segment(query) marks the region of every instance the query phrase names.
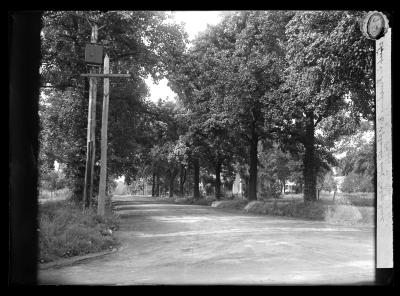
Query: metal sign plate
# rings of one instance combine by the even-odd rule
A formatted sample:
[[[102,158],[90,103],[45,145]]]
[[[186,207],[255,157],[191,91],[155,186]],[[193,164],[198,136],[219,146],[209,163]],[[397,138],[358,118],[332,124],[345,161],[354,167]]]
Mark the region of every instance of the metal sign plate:
[[[102,64],[103,62],[103,46],[91,43],[87,43],[85,49],[85,62],[91,64]]]

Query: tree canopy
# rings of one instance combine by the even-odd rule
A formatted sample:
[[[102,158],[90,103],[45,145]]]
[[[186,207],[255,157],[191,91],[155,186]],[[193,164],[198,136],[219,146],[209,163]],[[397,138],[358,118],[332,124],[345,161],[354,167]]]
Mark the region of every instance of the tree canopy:
[[[199,186],[201,177],[213,185],[216,198],[222,197],[221,188],[232,181],[235,172],[244,177],[247,199],[254,200],[258,198],[257,193],[267,179],[270,184],[279,184],[281,192],[286,180],[292,180],[302,185],[305,200],[316,200],[319,181],[334,166],[340,165],[345,173],[357,173],[371,175],[374,170],[371,160],[373,144],[365,145],[349,152],[344,160],[339,161],[334,155],[338,139],[354,136],[363,124],[374,119],[374,44],[361,34],[358,24],[363,12],[355,11],[253,11],[225,12],[219,25],[210,26],[196,38],[189,49],[183,26],[171,22],[165,12],[145,11],[49,11],[43,15],[42,46],[43,57],[41,69],[43,92],[40,108],[42,130],[40,160],[42,169],[51,169],[54,159],[66,165],[66,175],[79,201],[85,167],[88,82],[79,75],[89,70],[83,59],[85,44],[90,41],[90,21],[99,25],[98,42],[103,45],[111,61],[111,72],[132,73],[130,80],[111,80],[108,153],[109,157],[108,174],[110,179],[123,174],[128,185],[138,178],[152,180],[153,195],[159,194],[160,186],[171,196],[176,193],[179,182],[179,195],[191,191],[196,198],[200,197]],[[160,100],[157,104],[147,101],[149,90],[144,80],[149,74],[156,81],[166,77],[171,88],[177,95],[174,103]],[[100,88],[96,120],[100,127]],[[332,185],[332,178],[326,177],[326,187]],[[100,129],[96,129],[96,140],[100,141]]]

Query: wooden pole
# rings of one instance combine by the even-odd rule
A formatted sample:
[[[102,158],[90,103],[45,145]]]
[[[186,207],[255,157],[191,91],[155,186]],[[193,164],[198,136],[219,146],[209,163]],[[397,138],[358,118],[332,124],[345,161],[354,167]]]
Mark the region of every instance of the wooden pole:
[[[103,216],[105,215],[106,184],[107,172],[107,135],[108,117],[109,95],[109,78],[104,78],[104,94],[102,114],[101,144],[101,164],[100,175],[99,192],[98,207],[97,211],[98,215]],[[109,74],[109,58],[107,54],[104,59],[104,74]]]
[[[91,200],[93,192],[93,176],[95,157],[95,135],[96,113],[97,80],[97,77],[90,77],[89,84],[89,102],[88,115],[87,138],[87,152],[85,173],[84,192],[84,198],[83,196],[84,204],[84,210],[90,208]],[[93,25],[92,28],[91,43],[97,43],[97,25]],[[94,68],[91,68],[89,73],[94,74],[95,72]]]
[[[393,138],[392,129],[392,92],[391,87],[392,77],[391,58],[392,54],[391,37],[391,28],[389,28],[386,34],[376,41],[376,99],[375,103],[376,107],[376,152],[377,174],[377,200],[376,235],[377,241],[376,246],[377,254],[376,261],[377,268],[393,268],[393,211],[392,207],[393,189],[392,160],[392,142]]]

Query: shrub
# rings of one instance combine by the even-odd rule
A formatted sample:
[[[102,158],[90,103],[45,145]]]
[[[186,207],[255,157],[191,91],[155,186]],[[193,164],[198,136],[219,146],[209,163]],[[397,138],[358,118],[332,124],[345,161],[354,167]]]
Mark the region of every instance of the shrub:
[[[375,205],[375,194],[370,192],[365,193],[359,192],[355,192],[357,193],[341,193],[338,199],[334,202],[337,204],[348,205],[352,205],[360,207],[374,207]]]
[[[265,202],[259,201],[252,201],[245,206],[244,210],[247,212],[249,212],[259,214],[265,214],[266,212],[265,206]]]
[[[210,206],[215,200],[215,198],[211,197],[206,197],[208,198],[203,198],[195,200],[193,200],[193,204],[200,205],[205,205]]]
[[[363,219],[362,215],[359,210],[358,207],[353,206],[341,205],[337,205],[333,206],[328,206],[325,215],[325,221],[337,223],[337,222],[353,224],[353,223],[357,223],[359,221]]]
[[[230,209],[238,209],[236,210],[242,209],[245,207],[248,202],[246,199],[243,199],[239,198],[237,199],[229,200],[213,201],[211,205],[212,207]]]
[[[347,175],[344,179],[342,184],[341,185],[341,189],[342,191],[347,193],[362,192],[373,192],[374,190],[374,186],[371,178],[358,174],[352,172]]]
[[[330,205],[322,201],[314,201],[306,202],[293,200],[285,202],[275,200],[271,202],[254,201],[249,203],[245,208],[246,211],[258,214],[293,217],[311,220],[325,221],[327,222],[336,223],[355,224],[357,223],[370,224],[374,222],[374,208],[370,207],[360,207],[349,205]]]
[[[306,219],[317,220],[324,220],[324,210],[325,208],[323,203],[318,201],[312,202],[304,202],[300,200],[291,200],[285,201],[275,200],[273,201],[254,201],[249,203],[245,208],[246,211],[258,214],[262,214],[280,216],[294,217]]]
[[[270,182],[272,183],[267,186],[263,186],[262,184],[261,188],[260,197],[265,200],[272,199],[280,198],[282,195],[281,188],[280,184],[276,181],[274,182]]]

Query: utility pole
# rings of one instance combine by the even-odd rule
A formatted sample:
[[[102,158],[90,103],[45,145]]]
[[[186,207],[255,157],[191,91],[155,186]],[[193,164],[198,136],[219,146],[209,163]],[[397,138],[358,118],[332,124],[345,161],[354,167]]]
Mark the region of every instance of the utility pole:
[[[100,175],[99,192],[98,207],[97,211],[98,215],[103,216],[105,215],[105,206],[106,192],[107,170],[107,140],[108,118],[109,94],[109,78],[104,77],[104,86],[103,90],[104,94],[103,101],[102,118],[101,141],[101,166]],[[104,60],[104,67],[103,72],[105,75],[109,74],[109,58],[106,53]]]
[[[93,177],[94,173],[95,151],[95,136],[96,114],[96,108],[97,86],[97,77],[90,77],[89,82],[89,103],[88,114],[87,137],[87,147],[86,166],[85,170],[84,193],[83,199],[84,203],[84,210],[90,208],[92,195],[93,195]],[[98,32],[98,28],[96,24],[90,24],[92,29],[91,38],[91,43],[93,44],[97,43]],[[95,75],[95,67],[91,65],[90,73]]]
[[[106,183],[107,175],[107,134],[108,116],[109,94],[109,78],[123,77],[127,78],[131,76],[130,74],[110,74],[109,59],[107,54],[104,59],[104,74],[96,73],[95,68],[103,63],[103,47],[97,44],[98,36],[98,31],[105,26],[98,28],[96,23],[93,24],[87,19],[92,29],[91,36],[91,43],[86,45],[85,52],[85,61],[92,66],[88,74],[81,74],[82,77],[89,77],[89,104],[88,117],[87,140],[87,151],[85,175],[84,186],[84,210],[90,208],[91,204],[91,200],[93,193],[93,183],[95,156],[95,136],[96,114],[97,79],[98,78],[104,78],[104,94],[102,116],[101,145],[101,163],[99,188],[98,207],[97,211],[99,215],[104,216],[105,212]]]
[[[109,94],[109,78],[128,78],[132,75],[128,74],[109,74],[109,58],[107,54],[104,59],[104,74],[97,73],[81,74],[82,77],[88,77],[91,79],[104,78],[104,94],[102,116],[101,148],[101,162],[100,179],[99,188],[98,207],[97,211],[99,215],[104,216],[105,212],[106,183],[107,175],[107,136],[108,116]],[[94,159],[92,159],[92,164],[94,163]],[[89,180],[85,178],[85,185],[87,180]],[[94,141],[94,133],[93,135],[93,143]],[[87,160],[87,168],[89,162]],[[88,150],[89,148],[92,146],[88,146]]]

